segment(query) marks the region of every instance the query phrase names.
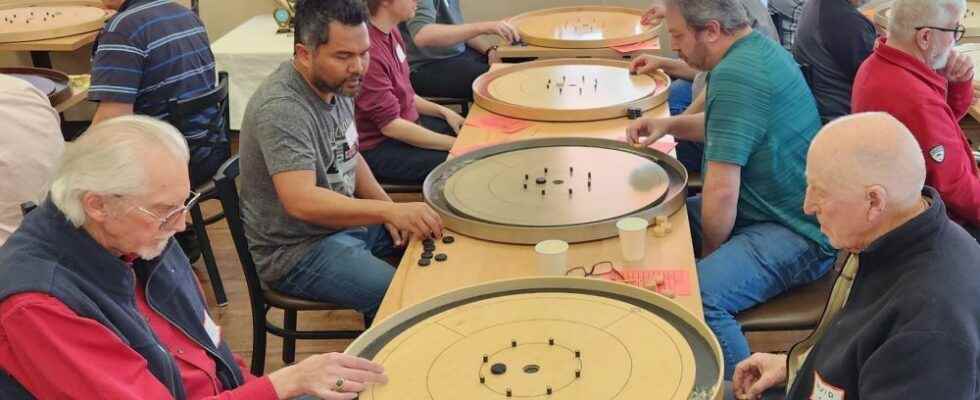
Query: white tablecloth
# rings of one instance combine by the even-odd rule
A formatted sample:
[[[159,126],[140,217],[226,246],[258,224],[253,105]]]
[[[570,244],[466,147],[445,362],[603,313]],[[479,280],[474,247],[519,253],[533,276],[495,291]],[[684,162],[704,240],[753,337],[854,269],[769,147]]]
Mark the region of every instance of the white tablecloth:
[[[283,62],[292,59],[294,38],[292,33],[276,34],[278,27],[270,13],[251,18],[216,41],[211,45],[219,71],[227,71],[229,75],[230,128],[239,131],[248,101],[261,83]]]

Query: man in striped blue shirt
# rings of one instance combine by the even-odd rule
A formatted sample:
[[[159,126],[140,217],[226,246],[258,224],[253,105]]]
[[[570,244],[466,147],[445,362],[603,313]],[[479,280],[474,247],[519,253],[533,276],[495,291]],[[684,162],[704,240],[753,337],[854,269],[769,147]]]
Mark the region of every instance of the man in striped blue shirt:
[[[168,102],[172,99],[188,99],[200,96],[216,86],[215,64],[206,30],[196,14],[173,0],[103,0],[104,7],[118,11],[106,24],[95,45],[92,62],[92,82],[88,99],[100,103],[92,124],[121,115],[136,114],[147,115],[167,120],[169,115]],[[218,168],[230,155],[228,140],[223,128],[214,133],[204,126],[218,112],[217,107],[211,107],[189,118],[196,126],[183,133],[191,150],[190,173],[192,186],[198,186],[211,178]]]

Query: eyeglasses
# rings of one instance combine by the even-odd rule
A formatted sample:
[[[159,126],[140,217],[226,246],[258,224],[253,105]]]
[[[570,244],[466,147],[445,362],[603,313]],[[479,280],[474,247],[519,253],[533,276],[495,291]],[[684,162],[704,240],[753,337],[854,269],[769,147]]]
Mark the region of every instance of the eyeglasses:
[[[612,278],[614,280],[625,281],[626,277],[621,272],[615,268],[613,263],[609,261],[602,261],[588,268],[582,266],[576,267],[566,270],[565,276],[590,277]]]
[[[966,33],[966,29],[962,24],[957,24],[956,28],[947,28],[931,26],[920,26],[915,28],[917,32],[922,29],[931,29],[944,32],[950,32],[954,33],[954,41],[959,42]]]
[[[162,217],[151,211],[150,211],[143,207],[137,205],[136,209],[160,221],[159,229],[163,231],[166,227],[171,226],[190,208],[196,204],[201,194],[190,190],[190,195],[183,205],[175,208],[168,212]]]

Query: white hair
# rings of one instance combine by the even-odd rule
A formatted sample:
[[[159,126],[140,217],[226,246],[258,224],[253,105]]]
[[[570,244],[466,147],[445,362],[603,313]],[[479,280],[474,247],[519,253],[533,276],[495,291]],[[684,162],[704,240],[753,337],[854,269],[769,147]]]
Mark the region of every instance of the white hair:
[[[965,0],[897,0],[892,6],[888,24],[888,37],[901,41],[909,41],[914,37],[917,27],[928,26],[943,26],[952,25],[958,17],[957,13],[963,11],[966,6]]]
[[[146,168],[150,167],[143,162],[146,152],[164,149],[185,164],[189,161],[189,151],[186,141],[180,132],[168,123],[147,116],[124,116],[111,119],[94,125],[73,142],[67,144],[63,158],[54,178],[50,191],[52,201],[74,226],[79,227],[85,223],[86,217],[82,202],[83,196],[87,193],[122,195],[141,194],[145,192]]]

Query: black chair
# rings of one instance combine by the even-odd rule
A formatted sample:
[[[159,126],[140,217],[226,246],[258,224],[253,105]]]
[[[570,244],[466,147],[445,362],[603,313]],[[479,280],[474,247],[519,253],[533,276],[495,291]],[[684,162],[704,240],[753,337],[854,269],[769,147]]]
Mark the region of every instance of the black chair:
[[[216,88],[194,98],[182,100],[171,99],[168,105],[169,115],[166,120],[182,132],[190,132],[206,129],[211,132],[222,131],[227,136],[230,117],[228,98],[228,74],[224,72],[218,72],[218,84]],[[200,186],[194,187],[194,191],[201,194],[198,202],[190,210],[192,224],[205,265],[218,307],[225,307],[228,302],[224,287],[207,232],[206,226],[214,223],[222,219],[224,215],[220,213],[205,219],[200,206],[204,201],[218,199],[212,180]],[[192,121],[189,117],[200,113],[200,111],[216,106],[219,110],[211,120],[204,123]]]
[[[284,338],[282,360],[288,364],[295,362],[295,343],[297,339],[354,339],[364,331],[297,331],[296,324],[298,311],[327,310],[344,310],[348,308],[328,303],[311,301],[289,296],[271,289],[263,288],[248,246],[241,217],[238,194],[235,179],[239,174],[239,163],[238,156],[234,156],[221,167],[214,179],[216,192],[224,210],[233,241],[244,273],[250,300],[253,326],[253,346],[251,372],[256,375],[261,375],[264,371],[266,347],[266,332]],[[276,326],[268,320],[268,312],[273,308],[278,308],[284,311],[283,327]]]
[[[20,204],[20,208],[22,212],[22,215],[25,216],[30,212],[34,210],[38,206],[33,202],[29,201]]]

